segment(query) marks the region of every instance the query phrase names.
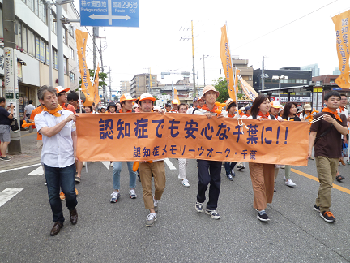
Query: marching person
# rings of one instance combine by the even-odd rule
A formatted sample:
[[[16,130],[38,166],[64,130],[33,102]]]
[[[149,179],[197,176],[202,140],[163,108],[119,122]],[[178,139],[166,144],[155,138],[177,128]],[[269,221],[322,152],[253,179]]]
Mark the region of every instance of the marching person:
[[[345,136],[348,134],[347,119],[343,113],[339,116],[337,109],[339,108],[341,97],[337,91],[329,91],[324,97],[324,102],[326,106],[322,111],[314,116],[314,123],[310,126],[309,146],[309,156],[311,156],[313,146],[314,148],[314,153],[318,175],[320,186],[319,184],[318,196],[315,203],[314,208],[327,223],[335,223],[335,218],[330,210],[331,204],[331,188],[337,174],[339,159],[341,156],[341,135]]]
[[[10,161],[11,159],[7,154],[7,148],[11,141],[11,124],[14,114],[14,106],[11,102],[11,106],[10,109],[11,113],[8,112],[5,108],[6,104],[6,100],[4,97],[0,97],[0,140],[1,142],[0,147],[1,153],[0,160],[5,161]]]
[[[117,107],[115,103],[114,102],[110,102],[107,108],[107,109],[106,113],[109,114],[115,114],[117,111]]]
[[[337,110],[338,112],[338,114],[343,114],[346,116],[347,120],[349,119],[348,116],[348,109],[346,108],[348,101],[346,94],[340,94],[341,97],[339,109]],[[348,143],[348,135],[344,136],[343,134],[342,137],[342,155],[339,159],[339,162],[343,165],[345,166],[346,165],[344,161],[344,149],[345,149],[344,145]],[[337,181],[341,183],[344,178],[344,176],[340,175],[338,170],[336,178]]]
[[[187,178],[186,173],[186,168],[187,160],[184,158],[178,158],[179,172],[178,179],[180,179],[183,186],[186,187],[190,187],[190,184]],[[186,114],[186,105],[184,104],[180,104],[179,107],[179,113],[182,114]]]
[[[75,116],[71,111],[65,110],[58,104],[58,99],[54,88],[46,86],[42,86],[38,91],[38,98],[43,106],[43,111],[35,116],[36,130],[42,134],[43,146],[41,154],[41,158],[45,168],[45,176],[47,184],[50,205],[53,213],[53,220],[54,224],[50,234],[52,236],[58,234],[63,226],[65,219],[62,212],[62,202],[59,195],[61,187],[66,197],[66,206],[70,212],[70,221],[74,226],[78,220],[78,214],[76,208],[77,203],[75,189],[75,151],[76,139]]]
[[[266,213],[267,203],[271,203],[273,198],[274,190],[274,185],[275,165],[273,164],[257,163],[249,162],[250,174],[251,179],[254,192],[254,207],[258,212],[257,217],[260,221],[265,222],[270,220]],[[251,110],[251,115],[249,119],[267,120],[276,119],[269,112],[271,105],[269,100],[267,96],[261,93],[254,101]]]
[[[214,219],[220,219],[220,215],[217,211],[217,205],[220,193],[220,186],[221,180],[220,175],[222,162],[214,161],[202,160],[198,159],[198,188],[197,201],[195,205],[196,211],[200,213],[204,211],[203,204],[206,198],[206,191],[208,187],[208,184],[210,184],[209,193],[209,199],[206,207],[205,212],[209,215]],[[209,119],[216,115],[219,108],[215,104],[216,100],[220,94],[213,85],[207,85],[203,90],[203,97],[207,103],[203,105],[202,110],[206,110],[206,113],[204,113],[207,117]],[[199,110],[195,110],[193,114],[202,114]],[[221,113],[218,117],[222,117]]]
[[[116,203],[120,197],[121,196],[120,191],[120,174],[122,170],[122,166],[123,162],[113,162],[113,186],[114,190],[111,196],[110,202],[112,203]],[[129,197],[132,199],[138,198],[135,192],[136,184],[136,172],[133,171],[133,168],[134,162],[126,162],[129,172],[130,179],[129,186]],[[137,100],[131,97],[129,93],[126,93],[121,96],[120,101],[122,107],[119,111],[119,113],[132,113],[133,101]]]
[[[139,167],[139,172],[143,189],[143,199],[146,210],[148,208],[150,212],[147,216],[146,223],[146,227],[152,227],[157,218],[156,212],[158,211],[159,202],[164,191],[166,178],[165,180],[164,159],[160,159],[149,162],[140,162]],[[140,97],[139,102],[140,102],[141,112],[148,113],[152,112],[153,102],[157,100],[151,94],[147,93],[143,93]],[[152,176],[153,174],[155,189],[155,193],[152,198]]]
[[[282,117],[284,120],[291,121],[301,121],[301,120],[297,115],[297,104],[294,102],[287,102],[285,106],[284,107],[284,113]],[[290,177],[291,171],[291,167],[290,165],[286,165],[284,166],[285,174],[285,178],[284,176],[285,184],[285,185],[291,188],[295,187],[296,186],[296,182],[295,184]]]
[[[70,88],[63,89],[63,87],[61,86],[59,86],[55,88],[57,92],[58,96],[58,104],[65,110],[69,110],[75,114],[76,113],[75,110],[74,106],[67,104],[67,92],[70,91]]]
[[[200,109],[202,109],[203,105],[204,107],[205,102],[203,97],[199,97],[201,98],[198,98],[198,104],[197,108]]]
[[[196,96],[193,100],[193,106],[189,108],[186,112],[188,114],[193,114],[194,109],[198,107],[198,99]]]
[[[226,109],[228,113],[228,118],[238,118],[238,116],[236,116],[237,110],[237,106],[236,102],[232,101],[234,100],[230,98],[226,101]],[[224,166],[226,173],[227,178],[231,181],[233,181],[233,177],[235,177],[234,167],[236,166],[237,162],[226,162],[225,161]]]

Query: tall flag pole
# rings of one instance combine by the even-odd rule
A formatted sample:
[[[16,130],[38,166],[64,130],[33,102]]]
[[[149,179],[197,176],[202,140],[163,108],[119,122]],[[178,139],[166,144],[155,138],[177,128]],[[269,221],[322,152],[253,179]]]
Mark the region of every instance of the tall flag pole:
[[[220,57],[223,65],[225,75],[228,86],[228,93],[230,97],[233,101],[237,101],[237,87],[234,87],[234,75],[232,66],[232,62],[230,53],[228,40],[226,28],[226,23],[221,29],[220,53]]]

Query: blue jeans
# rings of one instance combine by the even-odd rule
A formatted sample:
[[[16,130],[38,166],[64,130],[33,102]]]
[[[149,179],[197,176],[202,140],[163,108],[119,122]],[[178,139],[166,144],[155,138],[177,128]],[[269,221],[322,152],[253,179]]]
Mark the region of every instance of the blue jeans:
[[[70,210],[75,209],[77,203],[75,191],[75,163],[70,166],[64,167],[65,168],[51,167],[44,164],[45,170],[45,177],[47,184],[48,189],[49,201],[53,214],[53,222],[64,222],[64,219],[62,211],[62,202],[59,195],[61,188],[66,197],[66,207]]]
[[[114,190],[119,190],[120,188],[120,175],[122,168],[122,162],[113,162],[113,186]],[[133,162],[126,162],[127,164],[130,176],[130,181],[129,185],[130,189],[136,187],[136,172],[133,171]]]
[[[235,166],[236,166],[237,162],[230,162],[232,163],[228,162],[225,162],[224,165],[224,167],[226,171],[226,175],[229,175]]]

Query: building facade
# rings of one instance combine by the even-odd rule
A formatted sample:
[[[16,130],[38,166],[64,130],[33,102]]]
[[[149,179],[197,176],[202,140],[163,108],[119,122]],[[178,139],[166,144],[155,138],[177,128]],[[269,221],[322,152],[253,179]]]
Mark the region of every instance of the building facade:
[[[131,96],[135,98],[139,97],[142,93],[152,93],[151,90],[156,87],[157,87],[158,84],[157,79],[157,75],[153,75],[144,73],[145,74],[142,74],[134,75],[133,79],[130,82],[130,92]]]
[[[253,67],[249,67],[248,65],[249,61],[250,60],[246,59],[233,58],[232,60],[232,64],[233,68],[237,68],[240,70],[240,74],[243,80],[244,79],[252,88],[253,86],[253,75],[254,71]]]
[[[311,84],[312,78],[312,71],[303,71],[298,67],[286,67],[279,70],[264,70],[264,88],[262,86],[262,72],[261,68],[254,70],[253,79],[254,82],[253,87],[256,91],[264,89],[268,89],[283,87],[289,87],[307,85]]]
[[[36,94],[39,87],[43,85],[49,85],[49,43],[48,26],[47,5],[45,0],[15,0],[16,31],[15,42],[16,45],[17,67],[19,86],[19,104],[20,120],[23,115],[23,108],[27,105],[29,100],[33,100],[33,105],[39,105]],[[77,60],[77,53],[75,37],[75,30],[80,24],[65,24],[62,29],[63,37],[64,71],[64,85],[74,90],[79,87],[79,72]],[[57,19],[56,14],[56,8],[54,4],[52,7],[51,24],[52,54],[53,76],[53,87],[58,86],[57,43],[57,23],[53,21]],[[65,18],[78,19],[79,15],[73,4],[69,3],[62,6],[62,13]],[[0,40],[3,41],[2,4],[2,0],[0,0]],[[4,72],[3,67],[0,67],[0,77],[3,78]],[[0,56],[3,57],[3,45],[0,49]]]

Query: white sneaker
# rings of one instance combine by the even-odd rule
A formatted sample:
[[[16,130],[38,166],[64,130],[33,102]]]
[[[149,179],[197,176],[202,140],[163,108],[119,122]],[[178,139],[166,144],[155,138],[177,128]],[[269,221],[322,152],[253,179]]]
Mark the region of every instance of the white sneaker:
[[[87,163],[88,162],[83,162],[83,167],[85,167]]]
[[[148,227],[154,226],[153,225],[156,220],[156,213],[151,213],[147,215],[146,224],[147,228]]]
[[[182,185],[185,187],[190,187],[189,181],[187,179],[183,179],[182,181]]]
[[[285,181],[285,183],[287,186],[292,188],[296,186],[295,182],[294,184],[293,181],[291,179],[287,179],[289,180]]]
[[[158,210],[158,204],[160,200],[155,200],[153,195],[154,209],[157,214]]]
[[[137,198],[137,196],[134,189],[130,189],[129,194],[131,199],[133,199]]]

